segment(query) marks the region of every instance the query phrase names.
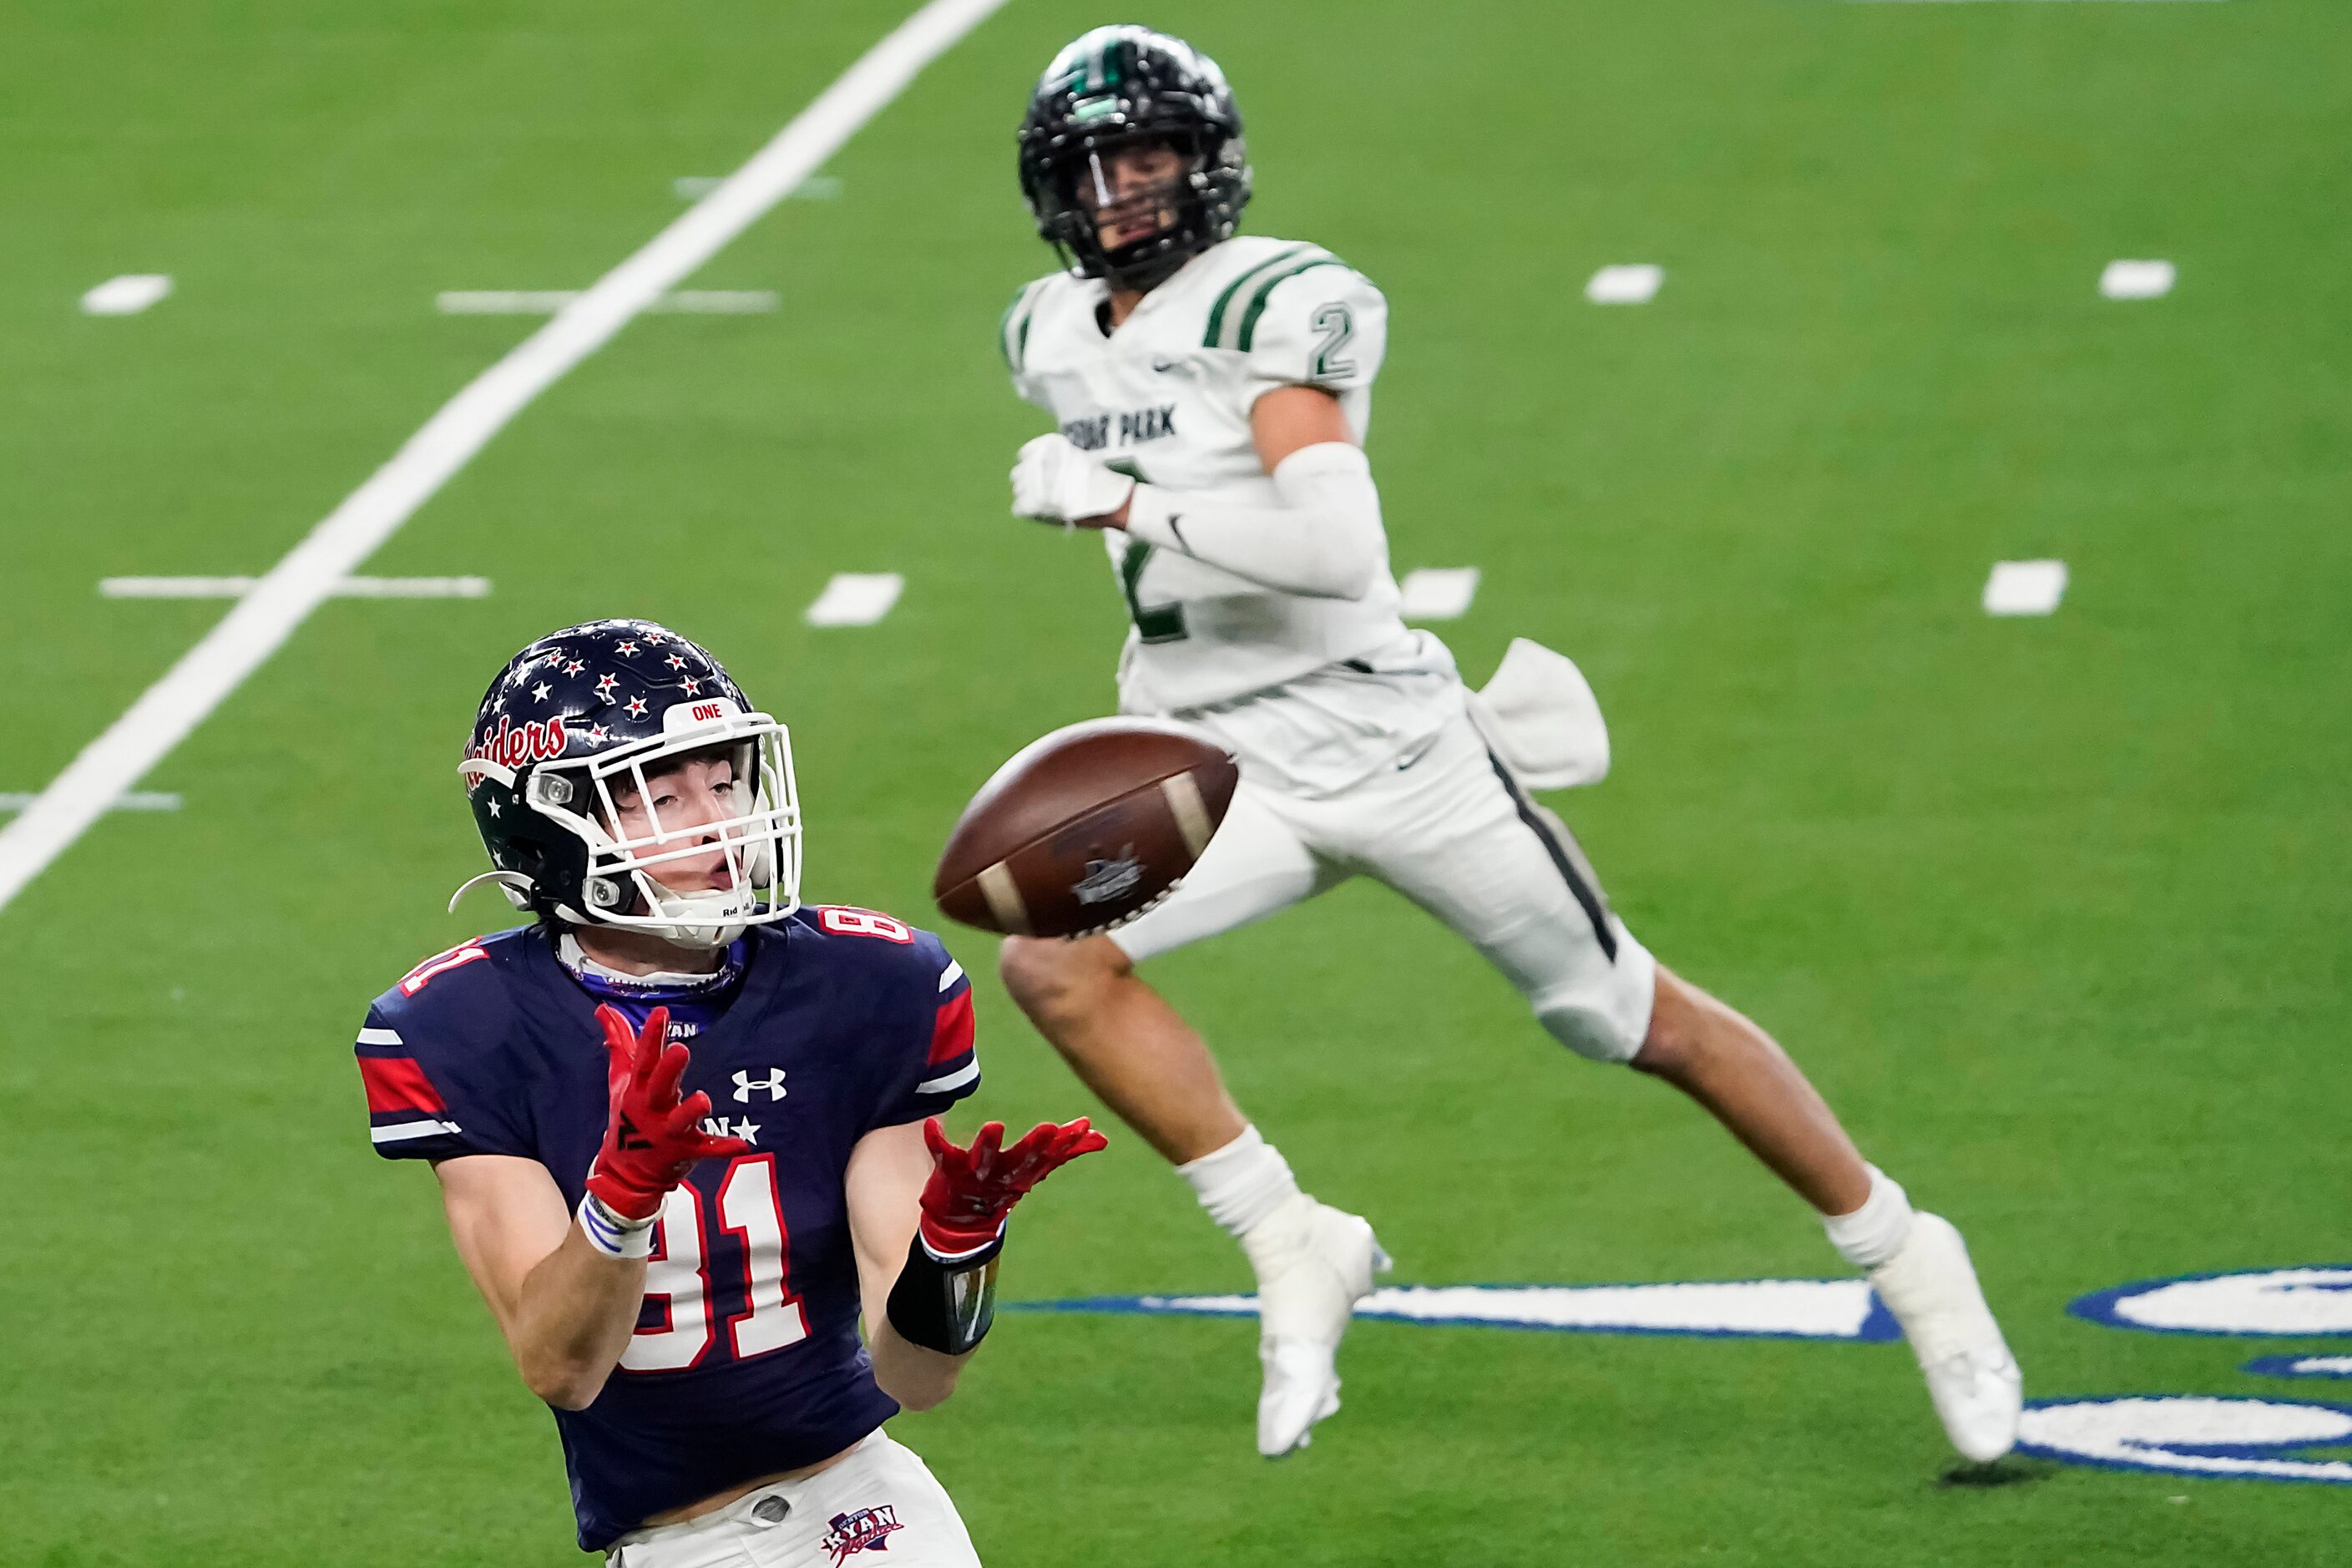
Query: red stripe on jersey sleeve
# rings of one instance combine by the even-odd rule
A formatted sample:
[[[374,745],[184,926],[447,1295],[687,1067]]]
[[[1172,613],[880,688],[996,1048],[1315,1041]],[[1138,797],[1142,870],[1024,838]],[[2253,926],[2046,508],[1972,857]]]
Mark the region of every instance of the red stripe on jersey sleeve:
[[[358,1062],[365,1089],[369,1112],[375,1113],[407,1111],[441,1115],[446,1107],[417,1062],[408,1058],[361,1057]]]
[[[968,988],[938,1007],[927,1065],[935,1066],[950,1061],[971,1050],[975,1037],[975,1023],[971,992]]]

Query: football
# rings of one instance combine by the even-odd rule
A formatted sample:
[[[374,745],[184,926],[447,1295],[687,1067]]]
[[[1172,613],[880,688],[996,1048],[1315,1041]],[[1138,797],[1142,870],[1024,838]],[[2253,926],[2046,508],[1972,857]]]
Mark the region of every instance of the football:
[[[1089,721],[1061,729],[1036,741],[1003,765],[970,801],[948,839],[934,879],[933,896],[944,913],[961,923],[1008,934],[1067,937],[1097,933],[1129,921],[1163,899],[1195,864],[1224,816],[1239,777],[1234,756],[1196,731],[1155,721],[1121,718]]]

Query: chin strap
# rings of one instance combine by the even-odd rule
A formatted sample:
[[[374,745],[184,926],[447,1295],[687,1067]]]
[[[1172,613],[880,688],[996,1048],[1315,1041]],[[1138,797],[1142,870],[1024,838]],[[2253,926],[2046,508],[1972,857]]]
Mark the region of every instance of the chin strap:
[[[492,870],[469,879],[453,893],[446,907],[447,912],[454,913],[458,903],[471,889],[486,882],[496,884],[513,907],[519,910],[530,908],[529,895],[534,885],[530,878],[522,874],[503,870]]]
[[[662,934],[680,946],[710,949],[724,948],[741,935],[745,928],[740,917],[749,911],[749,900],[731,890],[678,894],[651,877],[640,872],[637,879],[648,889],[648,901],[656,916],[669,924],[669,930]]]

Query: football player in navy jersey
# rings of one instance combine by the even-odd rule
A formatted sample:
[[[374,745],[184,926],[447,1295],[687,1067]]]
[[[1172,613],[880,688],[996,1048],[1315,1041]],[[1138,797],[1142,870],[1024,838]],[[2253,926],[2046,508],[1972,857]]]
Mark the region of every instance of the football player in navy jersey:
[[[706,651],[653,623],[608,619],[554,632],[511,658],[483,699],[460,774],[502,891],[538,922],[469,942],[421,963],[373,1004],[357,1046],[377,1152],[432,1161],[457,1250],[498,1321],[525,1383],[554,1409],[583,1545],[626,1568],[841,1563],[872,1550],[900,1568],[978,1563],[953,1504],[919,1459],[880,1430],[890,1415],[942,1401],[989,1325],[1007,1212],[1040,1178],[1105,1142],[1084,1121],[1042,1125],[1007,1148],[992,1122],[964,1149],[946,1140],[936,1116],[978,1084],[969,981],[935,937],[871,910],[799,906],[801,823],[785,726],[753,707]]]

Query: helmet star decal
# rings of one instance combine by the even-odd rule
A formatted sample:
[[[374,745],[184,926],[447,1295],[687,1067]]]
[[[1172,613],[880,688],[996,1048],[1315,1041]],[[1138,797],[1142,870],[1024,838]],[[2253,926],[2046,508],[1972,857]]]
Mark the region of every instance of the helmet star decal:
[[[642,696],[633,696],[625,706],[627,712],[633,717],[643,717],[647,710],[647,707]]]

